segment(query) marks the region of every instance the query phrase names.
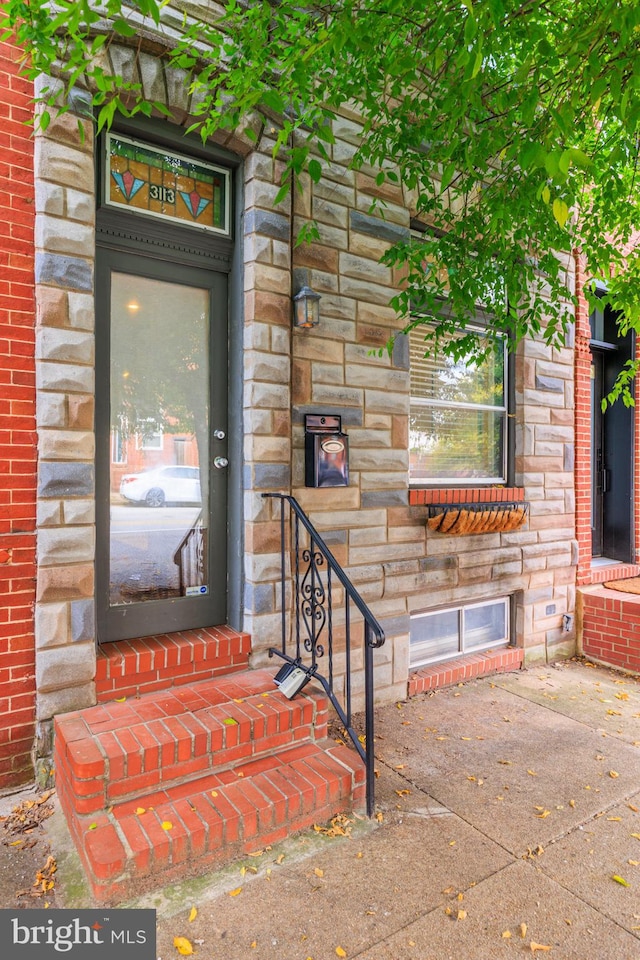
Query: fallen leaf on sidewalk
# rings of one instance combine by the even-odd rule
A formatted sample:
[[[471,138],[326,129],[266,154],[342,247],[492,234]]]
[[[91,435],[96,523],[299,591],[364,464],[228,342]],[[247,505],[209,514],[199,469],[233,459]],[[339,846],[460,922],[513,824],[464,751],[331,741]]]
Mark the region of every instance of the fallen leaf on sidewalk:
[[[532,953],[539,951],[549,952],[552,948],[550,945],[544,945],[536,943],[532,941],[530,944],[530,949]]]
[[[619,884],[626,887],[629,887],[630,885],[625,879],[618,875],[612,875],[612,879]]]
[[[198,912],[196,907],[194,906],[190,909],[190,913],[188,918],[189,922],[192,922],[196,917]]]
[[[186,937],[176,936],[173,941],[173,945],[181,955],[186,956],[193,954],[193,948],[191,943]]]

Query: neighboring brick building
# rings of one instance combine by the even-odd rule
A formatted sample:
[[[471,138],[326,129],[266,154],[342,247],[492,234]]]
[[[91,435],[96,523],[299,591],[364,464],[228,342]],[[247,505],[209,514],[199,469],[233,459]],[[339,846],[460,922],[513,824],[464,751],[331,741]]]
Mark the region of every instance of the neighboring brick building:
[[[32,128],[26,125],[31,115],[32,86],[19,76],[18,52],[5,42],[0,46],[1,124],[0,230],[2,235],[2,302],[0,348],[1,469],[0,478],[0,789],[10,788],[31,779],[35,713],[35,645],[34,640],[36,485],[34,248],[34,193]]]
[[[112,136],[95,139],[91,124],[67,112],[34,136],[20,124],[28,115],[29,89],[15,74],[11,52],[5,45],[3,223],[6,241],[4,378],[13,393],[3,397],[5,456],[9,469],[0,567],[6,587],[0,668],[3,718],[0,789],[30,778],[35,689],[38,769],[49,769],[53,717],[135,689],[131,670],[147,691],[187,680],[198,658],[228,667],[241,652],[259,667],[280,635],[280,509],[261,495],[274,490],[295,495],[385,629],[386,644],[375,652],[376,697],[386,701],[470,676],[568,656],[576,651],[576,584],[592,584],[590,510],[589,322],[583,310],[577,317],[576,339],[557,351],[534,339],[522,342],[511,361],[500,346],[487,375],[423,359],[418,339],[399,337],[392,357],[376,355],[399,325],[389,301],[402,281],[378,261],[390,244],[417,231],[409,194],[348,167],[360,134],[356,116],[340,116],[334,123],[335,144],[322,181],[274,207],[281,170],[272,157],[273,131],[263,130],[256,143],[239,131],[204,147],[197,138],[184,138],[191,107],[185,75],[150,54],[110,46],[111,68],[126,75],[138,70],[149,99],[164,100],[177,121],[120,122]],[[170,435],[172,464],[183,466],[182,438],[196,442],[208,477],[196,495],[185,496],[193,531],[200,497],[208,505],[212,573],[178,591],[151,555],[151,540],[173,556],[173,507],[159,512],[128,505],[116,491],[132,449],[137,463],[165,464]],[[339,417],[350,442],[348,487],[305,487],[304,418],[308,414]],[[292,329],[292,298],[305,284],[321,295],[319,326]],[[201,653],[208,628],[228,625],[243,638]],[[137,503],[182,502],[156,479]],[[295,233],[311,217],[319,224],[320,240],[294,248]],[[606,569],[608,579],[637,572],[635,539],[624,562]],[[568,295],[576,289],[574,261],[566,264]],[[385,200],[384,219],[370,212],[375,197]],[[38,444],[33,433],[35,367]],[[356,654],[356,690],[361,688],[361,664]],[[34,345],[34,303],[39,321]]]

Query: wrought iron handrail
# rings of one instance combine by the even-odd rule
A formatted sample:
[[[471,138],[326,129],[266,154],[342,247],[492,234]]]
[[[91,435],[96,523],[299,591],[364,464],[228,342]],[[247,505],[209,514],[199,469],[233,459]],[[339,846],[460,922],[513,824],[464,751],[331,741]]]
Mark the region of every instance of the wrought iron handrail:
[[[180,595],[184,594],[186,586],[195,586],[203,584],[205,580],[204,571],[205,567],[206,545],[207,532],[204,523],[203,512],[201,510],[173,554],[173,562],[178,567],[179,587]]]
[[[306,673],[322,685],[348,735],[365,764],[367,814],[372,817],[374,809],[374,686],[373,651],[385,643],[384,631],[326,544],[293,496],[266,492],[263,497],[280,501],[281,602],[281,649],[271,648],[269,653],[293,664],[301,664]],[[360,613],[364,626],[364,650],[365,733],[364,743],[352,726],[351,625],[351,604]],[[344,590],[344,636],[345,656],[344,695],[341,701],[334,687],[334,612],[333,591],[336,580]],[[285,501],[290,507],[292,561],[291,578],[294,592],[291,601],[291,637],[288,643],[286,589],[287,585],[286,562],[287,550]],[[301,547],[301,526],[306,532],[309,542]],[[320,672],[321,663],[328,664],[325,673]]]

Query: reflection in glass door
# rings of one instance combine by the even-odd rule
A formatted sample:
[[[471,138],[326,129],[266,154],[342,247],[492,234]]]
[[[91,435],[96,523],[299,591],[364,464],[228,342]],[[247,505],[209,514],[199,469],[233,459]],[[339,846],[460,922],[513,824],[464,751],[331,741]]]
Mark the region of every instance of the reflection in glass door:
[[[102,639],[116,639],[219,622],[224,618],[224,596],[226,588],[224,532],[226,509],[224,469],[217,469],[213,484],[209,475],[213,453],[218,467],[227,465],[220,444],[226,430],[224,372],[211,369],[220,358],[226,366],[223,334],[220,350],[212,351],[212,312],[224,315],[224,278],[207,276],[200,271],[184,267],[172,270],[181,279],[204,280],[203,286],[164,279],[171,267],[155,262],[143,275],[116,268],[109,271],[109,369],[102,376],[110,398],[103,419],[101,450],[110,452],[108,466],[98,458],[99,485],[102,489],[102,524],[98,516],[98,532],[102,534],[99,594],[102,598]],[[212,570],[212,519],[216,543],[215,562]],[[212,385],[213,398],[216,423],[212,423]],[[117,253],[111,259],[123,261]]]
[[[207,485],[201,481],[200,465],[209,463],[208,357],[209,353],[209,291],[113,272],[111,296],[111,431],[119,433],[126,452],[126,473],[120,463],[111,463],[110,601],[112,605],[190,595],[208,589],[206,542],[208,507]]]

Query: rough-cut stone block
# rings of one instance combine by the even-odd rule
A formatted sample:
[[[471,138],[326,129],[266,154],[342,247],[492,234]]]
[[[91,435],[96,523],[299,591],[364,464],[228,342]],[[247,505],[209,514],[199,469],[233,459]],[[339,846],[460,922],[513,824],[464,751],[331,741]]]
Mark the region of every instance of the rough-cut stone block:
[[[84,561],[92,561],[94,557],[94,527],[88,527],[61,528],[43,528],[40,532],[38,540],[38,563],[52,565],[71,563],[80,563]]]
[[[42,326],[37,330],[36,345],[36,357],[48,360],[58,360],[88,364],[93,363],[94,353],[94,339],[92,334],[50,326]]]
[[[40,392],[37,398],[37,423],[40,428],[51,427],[63,428],[67,426],[67,408],[65,400],[65,395],[61,394]]]
[[[95,683],[91,681],[50,691],[39,690],[36,703],[37,719],[41,721],[49,719],[56,715],[82,709],[96,703]],[[54,653],[60,653],[57,649]]]
[[[35,272],[36,283],[55,285],[68,288],[73,290],[88,291],[93,290],[93,267],[91,262],[80,258],[53,253],[36,253]]]
[[[44,214],[39,214],[36,218],[35,241],[36,247],[47,251],[73,255],[80,255],[90,249],[94,239],[94,233],[91,225],[78,222],[68,219],[62,219]]]
[[[410,231],[408,227],[401,226],[361,212],[352,208],[350,211],[350,225],[352,230],[380,239],[386,240],[392,243],[409,240],[410,235]]]
[[[39,465],[38,490],[39,496],[48,497],[91,496],[94,491],[94,469],[93,464],[60,462],[44,462]]]
[[[74,601],[70,604],[71,620],[71,639],[73,643],[95,640],[95,605],[93,599],[84,599]]]
[[[93,643],[85,643],[61,648],[41,650],[36,663],[36,681],[38,692],[49,692],[57,690],[67,690],[71,687],[87,684],[93,680],[95,673],[95,649]]]
[[[40,603],[36,606],[35,615],[35,630],[36,646],[39,650],[45,647],[63,645],[69,643],[69,625],[68,604],[63,602]]]
[[[283,241],[289,241],[291,229],[289,217],[270,210],[256,208],[248,210],[244,218],[244,231],[245,235],[256,233]]]
[[[69,325],[77,329],[89,330],[93,330],[95,325],[95,311],[93,298],[87,294],[79,293],[70,291],[68,295],[68,303]]]
[[[92,433],[77,431],[68,431],[53,429],[44,429],[38,431],[39,452],[41,457],[51,460],[76,460],[80,458],[88,460],[92,459],[94,455],[94,437]]]

